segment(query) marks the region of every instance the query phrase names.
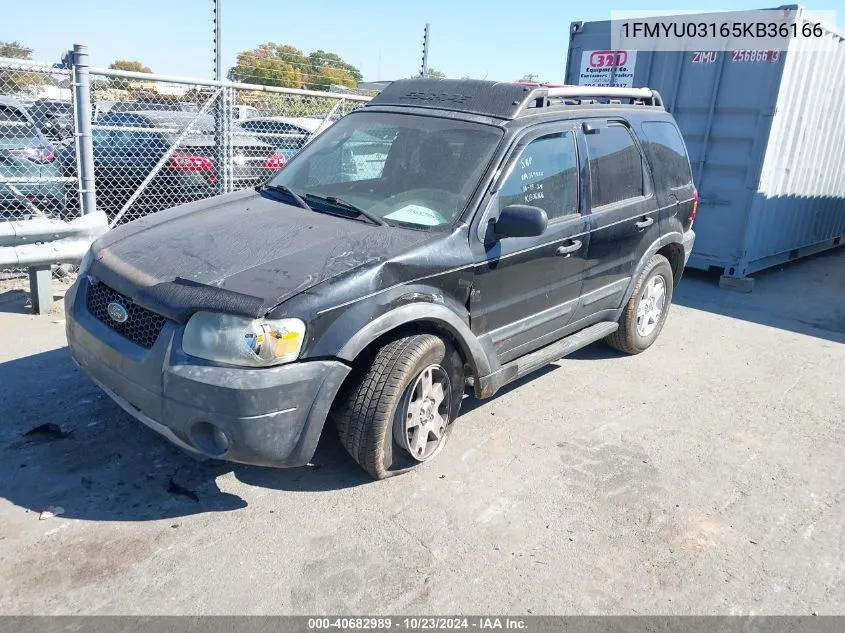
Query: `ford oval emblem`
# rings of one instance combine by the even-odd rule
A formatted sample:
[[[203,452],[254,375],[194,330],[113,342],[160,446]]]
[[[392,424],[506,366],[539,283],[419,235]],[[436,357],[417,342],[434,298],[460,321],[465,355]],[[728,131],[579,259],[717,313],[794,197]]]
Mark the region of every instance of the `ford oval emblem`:
[[[128,319],[128,311],[124,306],[116,302],[110,302],[107,306],[107,313],[112,320],[118,323],[125,323]]]

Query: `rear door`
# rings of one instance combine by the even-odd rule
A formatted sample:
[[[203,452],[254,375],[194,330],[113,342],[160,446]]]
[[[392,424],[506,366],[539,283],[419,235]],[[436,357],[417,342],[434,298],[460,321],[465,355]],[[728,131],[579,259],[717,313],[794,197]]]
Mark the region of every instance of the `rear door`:
[[[658,207],[649,170],[638,142],[626,122],[621,120],[588,121],[583,128],[583,144],[587,155],[590,199],[590,225],[591,233],[581,302],[574,318],[579,319],[601,312],[618,308],[639,261],[648,248],[659,237]]]
[[[472,329],[477,335],[488,337],[502,362],[521,356],[558,338],[573,316],[580,294],[589,234],[580,184],[583,161],[576,144],[575,123],[565,122],[535,128],[520,140],[507,161],[504,172],[508,174],[488,207],[483,221],[488,239],[475,245],[476,266],[470,303]],[[514,237],[495,240],[489,227],[501,209],[510,204],[526,204],[539,207],[546,211],[549,221],[546,231],[538,237]]]

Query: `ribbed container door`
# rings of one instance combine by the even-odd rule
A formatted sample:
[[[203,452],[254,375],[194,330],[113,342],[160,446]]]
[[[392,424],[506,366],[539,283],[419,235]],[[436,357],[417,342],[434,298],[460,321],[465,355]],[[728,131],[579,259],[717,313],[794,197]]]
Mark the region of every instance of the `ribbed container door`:
[[[798,250],[829,246],[831,241],[845,235],[845,96],[845,42],[841,34],[827,29],[824,36],[814,41],[811,51],[805,39],[793,41],[788,51],[767,150],[746,236],[747,251],[743,263],[749,272],[802,255]],[[798,25],[807,21],[803,12]]]

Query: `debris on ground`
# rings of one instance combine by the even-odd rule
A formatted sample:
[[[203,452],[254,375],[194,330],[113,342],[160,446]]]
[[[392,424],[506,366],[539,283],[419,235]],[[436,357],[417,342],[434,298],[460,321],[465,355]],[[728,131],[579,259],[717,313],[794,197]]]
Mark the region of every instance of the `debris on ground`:
[[[65,510],[59,506],[50,506],[42,511],[39,516],[39,520],[44,520],[58,516],[64,514]]]
[[[169,481],[167,490],[172,494],[184,496],[189,498],[195,501],[195,502],[199,502],[199,497],[194,491],[187,488],[177,483],[171,478]]]
[[[31,429],[23,434],[25,436],[40,436],[52,439],[58,439],[65,438],[71,435],[74,431],[70,430],[66,430],[57,424],[50,422],[52,423],[45,423]]]

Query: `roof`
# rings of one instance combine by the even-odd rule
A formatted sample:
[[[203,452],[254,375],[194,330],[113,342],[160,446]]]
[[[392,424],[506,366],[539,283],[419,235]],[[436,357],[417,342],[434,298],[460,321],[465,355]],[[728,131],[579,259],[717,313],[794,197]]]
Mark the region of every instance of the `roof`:
[[[477,80],[460,80],[422,78],[393,81],[368,103],[366,107],[385,106],[423,107],[450,110],[499,118],[512,118],[515,106],[521,104],[530,88],[507,82],[497,82]]]

